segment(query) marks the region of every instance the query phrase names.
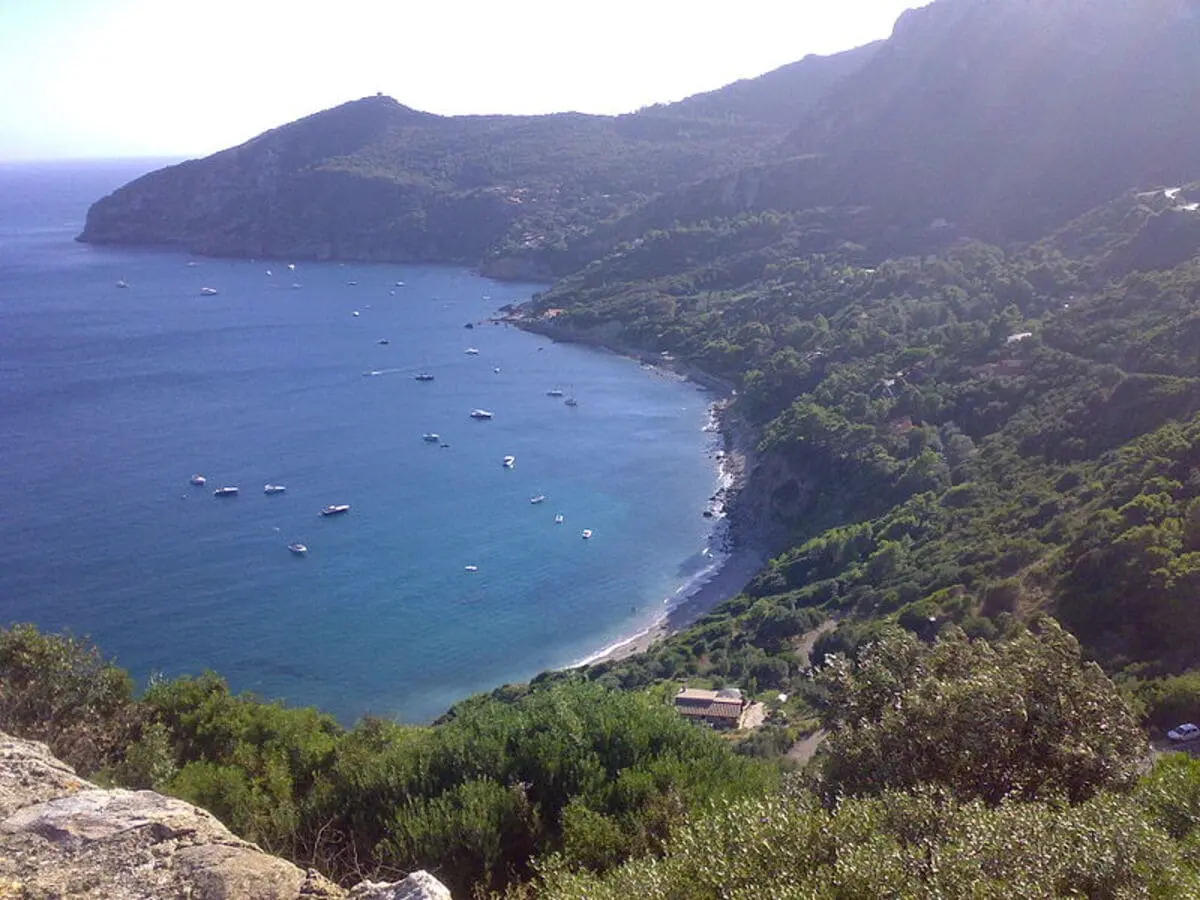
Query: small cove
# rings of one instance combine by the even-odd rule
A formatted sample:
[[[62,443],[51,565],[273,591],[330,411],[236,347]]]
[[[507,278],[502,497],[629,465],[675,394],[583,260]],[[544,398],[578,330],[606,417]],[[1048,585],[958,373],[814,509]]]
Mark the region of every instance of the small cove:
[[[702,512],[718,484],[715,435],[705,430],[711,395],[621,357],[487,323],[502,305],[528,298],[534,286],[490,281],[458,268],[295,262],[197,259],[179,253],[85,247],[72,242],[88,202],[123,181],[128,172],[52,168],[32,175],[3,168],[0,214],[0,414],[7,438],[0,475],[0,622],[29,621],[90,636],[139,678],[216,669],[238,689],[323,707],[347,723],[367,712],[425,722],[467,694],[575,662],[656,620],[664,599],[705,571],[717,539]],[[321,519],[323,505],[351,503],[347,516]],[[238,484],[240,496],[215,500],[213,487]],[[578,408],[545,394],[554,388],[575,393]],[[287,553],[293,540],[310,547],[304,559]],[[263,495],[268,482],[288,485],[286,494]],[[470,419],[474,407],[494,412],[490,422]],[[209,478],[204,490],[187,484],[196,471]]]

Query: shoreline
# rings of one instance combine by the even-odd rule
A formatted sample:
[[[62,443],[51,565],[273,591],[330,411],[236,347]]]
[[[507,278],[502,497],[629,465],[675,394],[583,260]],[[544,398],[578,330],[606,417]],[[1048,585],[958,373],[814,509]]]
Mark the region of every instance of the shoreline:
[[[667,354],[654,355],[621,344],[612,337],[571,331],[525,315],[519,307],[507,310],[493,320],[560,342],[579,343],[629,358],[662,376],[669,375],[695,384],[718,395],[709,405],[712,429],[721,436],[723,447],[717,454],[720,486],[708,503],[715,522],[714,536],[722,545],[722,558],[715,563],[710,574],[675,602],[669,602],[665,611],[651,625],[611,643],[580,660],[562,668],[566,670],[619,661],[646,652],[665,639],[686,629],[719,605],[737,596],[751,579],[766,566],[772,555],[766,540],[749,538],[740,523],[733,520],[737,507],[733,500],[744,487],[756,464],[751,429],[728,413],[736,390],[732,384]]]

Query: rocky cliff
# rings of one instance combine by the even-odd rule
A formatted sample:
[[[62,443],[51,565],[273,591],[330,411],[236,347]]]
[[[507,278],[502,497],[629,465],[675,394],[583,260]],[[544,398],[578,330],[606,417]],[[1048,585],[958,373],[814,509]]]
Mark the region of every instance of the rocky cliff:
[[[450,900],[449,891],[427,872],[416,872],[399,883],[362,883],[348,892],[311,870],[304,871],[234,836],[212,815],[188,803],[148,791],[104,790],[78,777],[71,768],[52,756],[43,744],[17,739],[0,732],[0,900],[36,900],[65,897],[101,900],[167,900],[173,898],[203,900]]]

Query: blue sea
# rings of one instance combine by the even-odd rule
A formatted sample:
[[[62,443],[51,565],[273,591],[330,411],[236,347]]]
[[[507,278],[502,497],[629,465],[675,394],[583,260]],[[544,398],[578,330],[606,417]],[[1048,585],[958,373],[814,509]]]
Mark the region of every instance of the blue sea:
[[[323,708],[349,723],[366,713],[427,722],[463,696],[578,661],[651,623],[719,560],[712,520],[701,517],[718,483],[709,394],[617,355],[546,339],[487,321],[505,304],[528,299],[537,286],[490,281],[462,268],[195,258],[181,252],[100,248],[74,243],[89,203],[158,163],[126,162],[0,165],[0,625],[26,621],[88,637],[140,679],[217,670],[237,689]],[[335,502],[352,505],[347,515],[323,519],[318,511]],[[579,398],[575,409],[546,392],[556,388]],[[238,497],[214,498],[212,490],[237,485]],[[286,484],[286,494],[264,495],[265,483]],[[493,412],[490,422],[469,418],[474,407]],[[310,548],[303,558],[287,551],[293,541]],[[209,479],[205,489],[188,485],[196,472]]]

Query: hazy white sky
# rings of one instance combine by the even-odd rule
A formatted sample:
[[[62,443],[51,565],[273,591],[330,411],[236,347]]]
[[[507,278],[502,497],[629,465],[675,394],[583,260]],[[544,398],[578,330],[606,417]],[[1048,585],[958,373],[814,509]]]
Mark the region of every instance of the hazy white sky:
[[[832,53],[887,36],[900,12],[928,0],[574,0],[333,0],[317,4],[302,0],[0,0],[0,159],[199,155],[238,143],[266,129],[340,102],[381,91],[408,105],[438,113],[626,112],[654,102],[673,100],[764,72],[810,53]]]

